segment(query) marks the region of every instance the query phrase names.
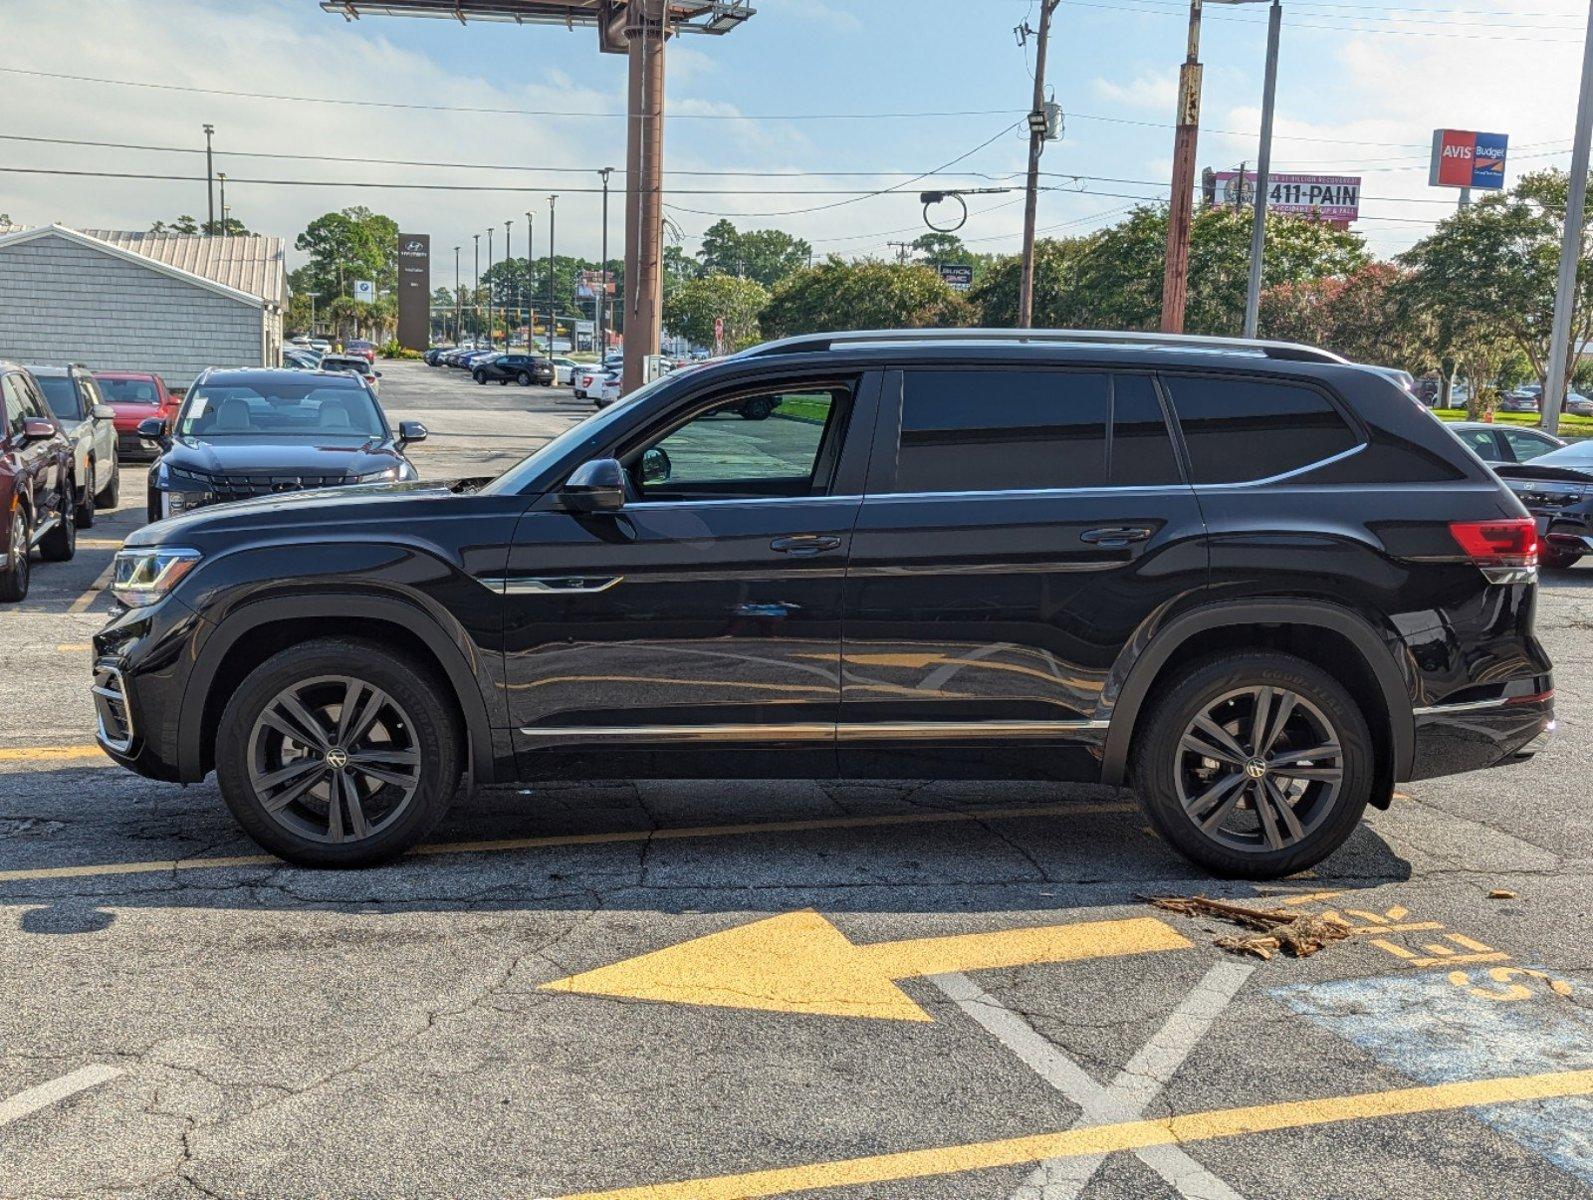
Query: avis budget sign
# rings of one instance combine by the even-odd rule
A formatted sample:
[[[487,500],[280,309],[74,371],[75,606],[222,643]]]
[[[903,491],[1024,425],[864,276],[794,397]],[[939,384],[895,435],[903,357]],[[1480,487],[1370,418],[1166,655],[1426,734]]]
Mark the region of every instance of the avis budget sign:
[[[1503,188],[1508,142],[1508,135],[1470,131],[1438,129],[1434,131],[1430,172],[1430,186],[1499,190]]]

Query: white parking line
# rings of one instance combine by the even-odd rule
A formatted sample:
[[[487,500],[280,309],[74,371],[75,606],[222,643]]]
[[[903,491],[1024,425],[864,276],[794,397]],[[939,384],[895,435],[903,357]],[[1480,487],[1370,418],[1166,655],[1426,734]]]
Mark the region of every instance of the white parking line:
[[[1108,1085],[1103,1086],[1029,1024],[963,976],[952,972],[929,979],[963,1010],[1063,1096],[1083,1109],[1073,1128],[1138,1120],[1256,967],[1232,961],[1217,962],[1152,1037]],[[1174,1145],[1157,1145],[1134,1149],[1135,1155],[1187,1200],[1242,1200],[1238,1193]],[[1105,1160],[1103,1155],[1054,1159],[1040,1164],[1013,1194],[1011,1200],[1076,1200]]]
[[[104,1065],[89,1065],[59,1078],[26,1090],[0,1102],[0,1126],[7,1125],[55,1104],[75,1094],[101,1085],[124,1074],[123,1069]]]

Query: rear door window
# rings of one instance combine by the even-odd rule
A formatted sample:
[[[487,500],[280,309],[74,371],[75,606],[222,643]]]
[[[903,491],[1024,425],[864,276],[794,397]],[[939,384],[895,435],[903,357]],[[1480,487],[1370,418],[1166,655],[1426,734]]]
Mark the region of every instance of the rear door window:
[[[1153,486],[1181,484],[1182,478],[1172,440],[1154,384],[1149,376],[1117,375],[1112,379],[1112,433],[1110,449],[1110,481],[1113,486]]]
[[[1361,440],[1323,394],[1312,388],[1269,380],[1205,376],[1164,376],[1188,451],[1194,484],[1238,483],[1266,479],[1304,468],[1354,448]]]
[[[905,372],[896,492],[942,492],[1097,487],[1107,483],[1107,431],[1111,405],[1109,378],[1105,373],[988,369],[984,370],[909,370]]]

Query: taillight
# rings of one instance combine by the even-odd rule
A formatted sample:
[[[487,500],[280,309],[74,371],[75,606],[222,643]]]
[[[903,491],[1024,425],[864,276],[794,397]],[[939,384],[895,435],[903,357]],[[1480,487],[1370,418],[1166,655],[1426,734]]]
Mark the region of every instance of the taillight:
[[[1451,533],[1457,543],[1491,583],[1520,583],[1536,581],[1539,549],[1537,529],[1534,519],[1524,517],[1472,522],[1455,522],[1450,525]]]

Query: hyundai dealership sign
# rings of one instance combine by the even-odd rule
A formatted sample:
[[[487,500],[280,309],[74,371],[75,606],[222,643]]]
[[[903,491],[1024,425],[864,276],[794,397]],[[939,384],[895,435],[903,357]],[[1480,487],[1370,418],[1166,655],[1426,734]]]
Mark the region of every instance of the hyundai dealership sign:
[[[1503,189],[1508,143],[1508,135],[1470,131],[1440,129],[1434,131],[1429,181],[1431,186],[1496,190]]]

